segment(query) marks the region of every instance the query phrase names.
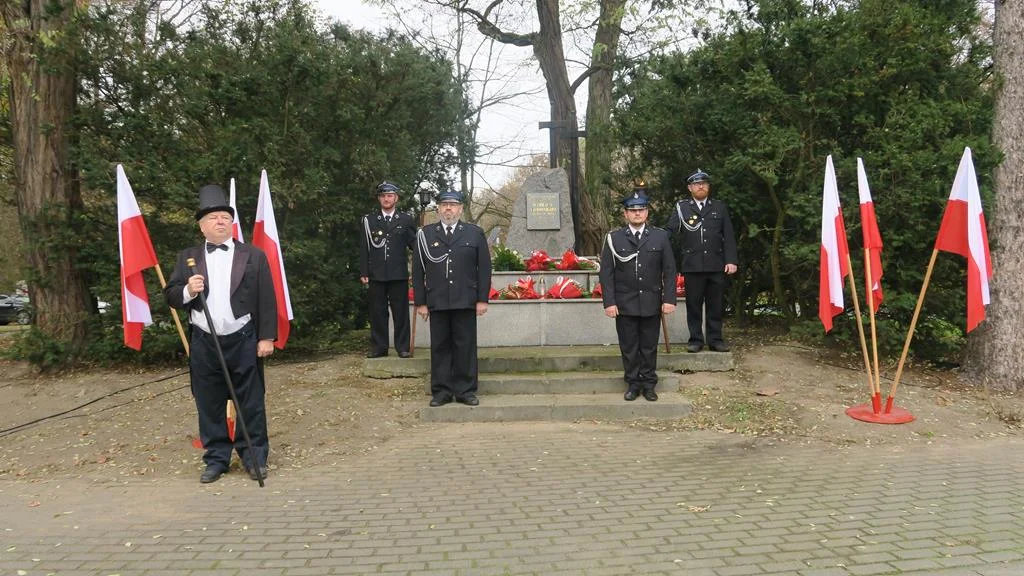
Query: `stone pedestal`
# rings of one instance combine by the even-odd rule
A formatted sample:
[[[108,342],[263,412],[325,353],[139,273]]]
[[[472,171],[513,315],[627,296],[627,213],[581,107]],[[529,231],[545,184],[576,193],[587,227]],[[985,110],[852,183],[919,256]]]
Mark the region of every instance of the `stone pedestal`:
[[[598,299],[571,299],[567,300],[500,300],[490,302],[487,314],[478,320],[478,347],[541,346],[614,345],[618,343],[614,320],[605,316],[602,301]],[[686,321],[685,302],[681,298],[674,313],[666,317],[670,343],[684,345],[689,337]],[[410,320],[418,322],[415,343],[417,349],[429,348],[430,336],[428,323],[414,315],[414,307],[410,305]]]

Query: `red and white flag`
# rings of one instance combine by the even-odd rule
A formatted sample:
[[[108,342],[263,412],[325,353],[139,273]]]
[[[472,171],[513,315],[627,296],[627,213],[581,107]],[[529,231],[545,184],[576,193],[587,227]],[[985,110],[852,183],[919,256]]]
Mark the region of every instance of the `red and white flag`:
[[[857,162],[860,211],[862,227],[864,249],[868,251],[870,266],[870,279],[865,274],[866,294],[866,301],[876,313],[883,300],[883,294],[880,282],[883,274],[881,260],[881,253],[883,245],[878,226],[874,207],[862,159],[858,157]]]
[[[229,204],[234,213],[232,228],[232,238],[236,241],[245,243],[240,225],[239,214],[236,204],[236,196],[235,179],[231,177],[229,188]]]
[[[142,274],[143,270],[157,265],[157,259],[149,235],[136,199],[121,164],[117,164],[116,169],[120,267],[122,294],[122,308],[124,339],[125,345],[136,350],[141,349],[143,327],[152,323],[147,291]]]
[[[827,333],[833,328],[832,318],[844,311],[843,280],[850,272],[848,264],[849,254],[844,222],[841,210],[835,173],[831,155],[827,158],[823,193],[820,259],[819,317]]]
[[[290,331],[290,321],[293,317],[277,225],[275,220],[266,169],[261,174],[257,212],[252,239],[252,244],[265,252],[269,262],[275,290],[277,305],[278,327],[277,339],[274,344],[276,348],[281,349],[285,347]]]
[[[989,282],[992,277],[992,270],[985,219],[970,148],[965,148],[945,210],[935,245],[935,249],[959,254],[967,258],[967,332],[972,331],[985,317],[985,308],[990,302]]]

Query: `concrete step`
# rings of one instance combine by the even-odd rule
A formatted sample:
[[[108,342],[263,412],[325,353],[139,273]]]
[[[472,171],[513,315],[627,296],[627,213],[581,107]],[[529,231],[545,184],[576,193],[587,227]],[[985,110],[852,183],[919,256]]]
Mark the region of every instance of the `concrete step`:
[[[602,371],[613,372],[623,370],[618,346],[532,346],[528,347],[507,347],[479,348],[479,373],[518,373],[585,372]],[[663,348],[659,348],[658,370],[670,372],[725,371],[734,369],[733,354],[704,351],[697,353],[687,353],[683,347],[676,346],[671,353],[665,353]],[[365,359],[363,375],[375,378],[418,377],[430,374],[429,349],[416,348],[415,358],[401,359],[394,355],[381,358]]]
[[[689,400],[678,392],[659,392],[659,401],[650,403],[641,397],[633,402],[624,401],[621,393],[607,394],[490,395],[480,397],[480,405],[473,407],[452,403],[439,407],[425,407],[420,410],[420,420],[427,422],[501,422],[524,421],[631,420],[641,418],[664,419],[677,419],[689,416],[692,408]]]
[[[502,394],[607,394],[622,393],[627,389],[621,370],[616,372],[604,371],[527,373],[507,374],[490,373],[480,375],[478,392],[485,395]],[[659,375],[659,389],[678,390],[678,376],[672,373],[662,371]],[[429,378],[426,387],[429,393]]]

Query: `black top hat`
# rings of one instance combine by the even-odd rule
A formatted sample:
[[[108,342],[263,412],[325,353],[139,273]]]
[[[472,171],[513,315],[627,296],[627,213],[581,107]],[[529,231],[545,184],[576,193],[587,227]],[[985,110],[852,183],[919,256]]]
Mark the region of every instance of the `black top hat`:
[[[396,185],[387,181],[383,181],[382,183],[377,186],[377,194],[379,195],[387,193],[392,193],[399,194],[400,188]]]
[[[698,168],[696,172],[691,175],[687,178],[687,183],[692,184],[702,182],[710,182],[710,175]]]
[[[234,210],[229,204],[224,190],[220,186],[213,184],[203,186],[199,190],[199,207],[194,218],[198,221],[206,215],[212,212],[220,211],[229,212],[234,218]]]

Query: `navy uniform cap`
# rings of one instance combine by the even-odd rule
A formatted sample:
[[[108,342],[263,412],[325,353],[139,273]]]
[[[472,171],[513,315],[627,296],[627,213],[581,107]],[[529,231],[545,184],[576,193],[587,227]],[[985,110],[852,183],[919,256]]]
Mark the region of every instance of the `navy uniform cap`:
[[[635,189],[633,193],[624,198],[622,202],[625,209],[634,208],[648,207],[648,198],[643,189]]]
[[[398,194],[400,188],[396,185],[387,181],[383,181],[380,185],[377,186],[377,191],[378,195],[388,193],[393,193]]]
[[[710,182],[710,175],[698,168],[697,171],[690,175],[687,179],[687,184],[692,184],[702,182]]]
[[[438,197],[437,202],[439,203],[448,202],[452,202],[463,203],[463,197],[462,193],[456,190],[448,190],[441,193]]]

